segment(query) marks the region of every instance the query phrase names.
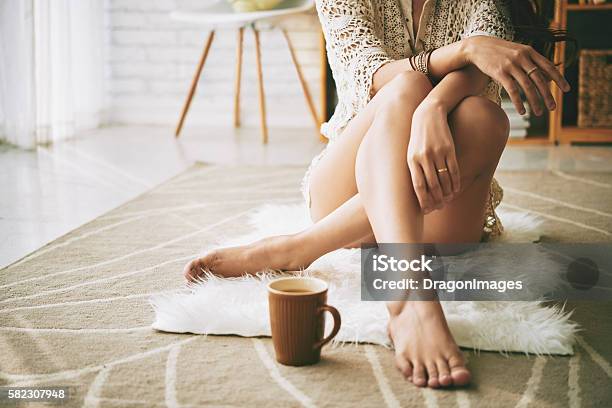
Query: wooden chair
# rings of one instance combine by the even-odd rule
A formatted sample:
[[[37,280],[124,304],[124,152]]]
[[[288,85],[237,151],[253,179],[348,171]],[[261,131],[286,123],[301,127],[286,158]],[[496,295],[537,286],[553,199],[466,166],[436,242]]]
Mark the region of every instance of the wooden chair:
[[[261,60],[261,50],[259,32],[255,25],[258,21],[274,19],[311,10],[314,6],[314,0],[286,0],[277,8],[265,11],[247,12],[235,12],[227,1],[222,0],[206,8],[196,11],[176,11],[171,14],[171,18],[180,21],[201,24],[211,28],[209,32],[186,99],[175,132],[175,137],[179,137],[193,98],[197,89],[198,83],[217,29],[221,27],[228,28],[237,28],[236,67],[234,91],[234,127],[240,127],[240,98],[244,31],[245,27],[251,26],[254,32],[260,120],[262,143],[268,143],[268,130],[267,126],[263,74]],[[285,39],[304,95],[309,109],[316,126],[320,126],[320,120],[318,115],[308,87],[297,59],[294,47],[286,30],[281,28],[282,33]]]

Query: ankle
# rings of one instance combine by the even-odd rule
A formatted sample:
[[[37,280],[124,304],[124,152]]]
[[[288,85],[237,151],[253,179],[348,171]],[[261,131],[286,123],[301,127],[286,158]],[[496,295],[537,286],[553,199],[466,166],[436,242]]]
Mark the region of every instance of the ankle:
[[[288,262],[288,269],[293,270],[305,269],[311,264],[313,260],[309,258],[308,251],[310,247],[306,235],[300,232],[295,234],[287,235],[284,244],[284,252]]]
[[[420,318],[427,319],[435,318],[440,317],[444,318],[443,309],[438,301],[405,301],[400,314],[408,313],[419,316]]]

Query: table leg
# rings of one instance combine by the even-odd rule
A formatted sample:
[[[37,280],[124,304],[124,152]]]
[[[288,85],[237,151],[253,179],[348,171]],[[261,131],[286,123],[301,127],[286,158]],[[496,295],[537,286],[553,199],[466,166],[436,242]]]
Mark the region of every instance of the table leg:
[[[190,107],[191,103],[196,91],[201,74],[203,68],[206,60],[215,35],[215,31],[213,29],[209,34],[206,41],[199,63],[192,81],[188,95],[183,107],[179,121],[175,131],[175,137],[178,138],[182,129],[185,119]]]
[[[255,40],[256,62],[259,95],[260,117],[260,121],[262,140],[262,144],[267,144],[268,140],[268,133],[266,117],[265,96],[264,94],[263,77],[261,59],[261,54],[259,32],[254,26],[253,31]]]
[[[281,30],[286,41],[291,55],[291,59],[296,70],[297,75],[305,98],[312,117],[318,132],[320,124],[320,120],[317,113],[315,106],[310,93],[308,85],[304,78],[301,68],[297,59],[296,53],[287,31],[283,28]]]
[[[234,127],[240,127],[240,103],[241,81],[242,70],[243,52],[243,48],[244,28],[240,27],[238,31],[236,54],[236,70],[235,79],[234,102]]]

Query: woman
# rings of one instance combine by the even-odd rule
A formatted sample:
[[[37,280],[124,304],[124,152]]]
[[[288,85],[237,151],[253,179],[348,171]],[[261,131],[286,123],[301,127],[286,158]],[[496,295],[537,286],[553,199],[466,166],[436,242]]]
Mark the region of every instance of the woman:
[[[524,23],[540,23],[530,2],[523,0],[507,3],[487,0],[317,0],[317,8],[327,42],[328,57],[338,89],[339,102],[334,115],[321,129],[330,141],[323,153],[316,157],[305,177],[304,190],[314,225],[295,235],[267,238],[247,246],[217,250],[191,262],[185,268],[186,277],[193,280],[205,270],[224,276],[236,276],[269,268],[289,271],[305,268],[320,256],[342,247],[359,247],[362,243],[381,242],[404,243],[441,243],[474,242],[500,233],[502,228],[493,210],[501,198],[501,190],[492,177],[509,135],[508,119],[499,106],[499,83],[505,88],[520,113],[526,112],[519,93],[521,88],[536,116],[556,106],[547,84],[551,79],[565,92],[570,87],[551,62],[529,46],[511,42],[529,37],[549,41],[562,40],[562,34],[525,27]],[[390,336],[395,346],[395,363],[406,378],[418,386],[436,387],[468,384],[471,375],[449,330],[440,304],[434,301],[388,302]]]

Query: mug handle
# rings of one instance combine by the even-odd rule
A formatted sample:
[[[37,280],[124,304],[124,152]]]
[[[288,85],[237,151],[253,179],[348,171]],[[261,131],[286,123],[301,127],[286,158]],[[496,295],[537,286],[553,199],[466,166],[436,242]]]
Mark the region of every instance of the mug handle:
[[[332,314],[334,321],[334,325],[332,330],[329,335],[313,345],[314,350],[322,347],[331,341],[338,333],[341,326],[341,318],[340,314],[336,308],[332,306],[328,305],[324,305],[319,307],[317,311],[318,314],[322,314],[326,311]]]

